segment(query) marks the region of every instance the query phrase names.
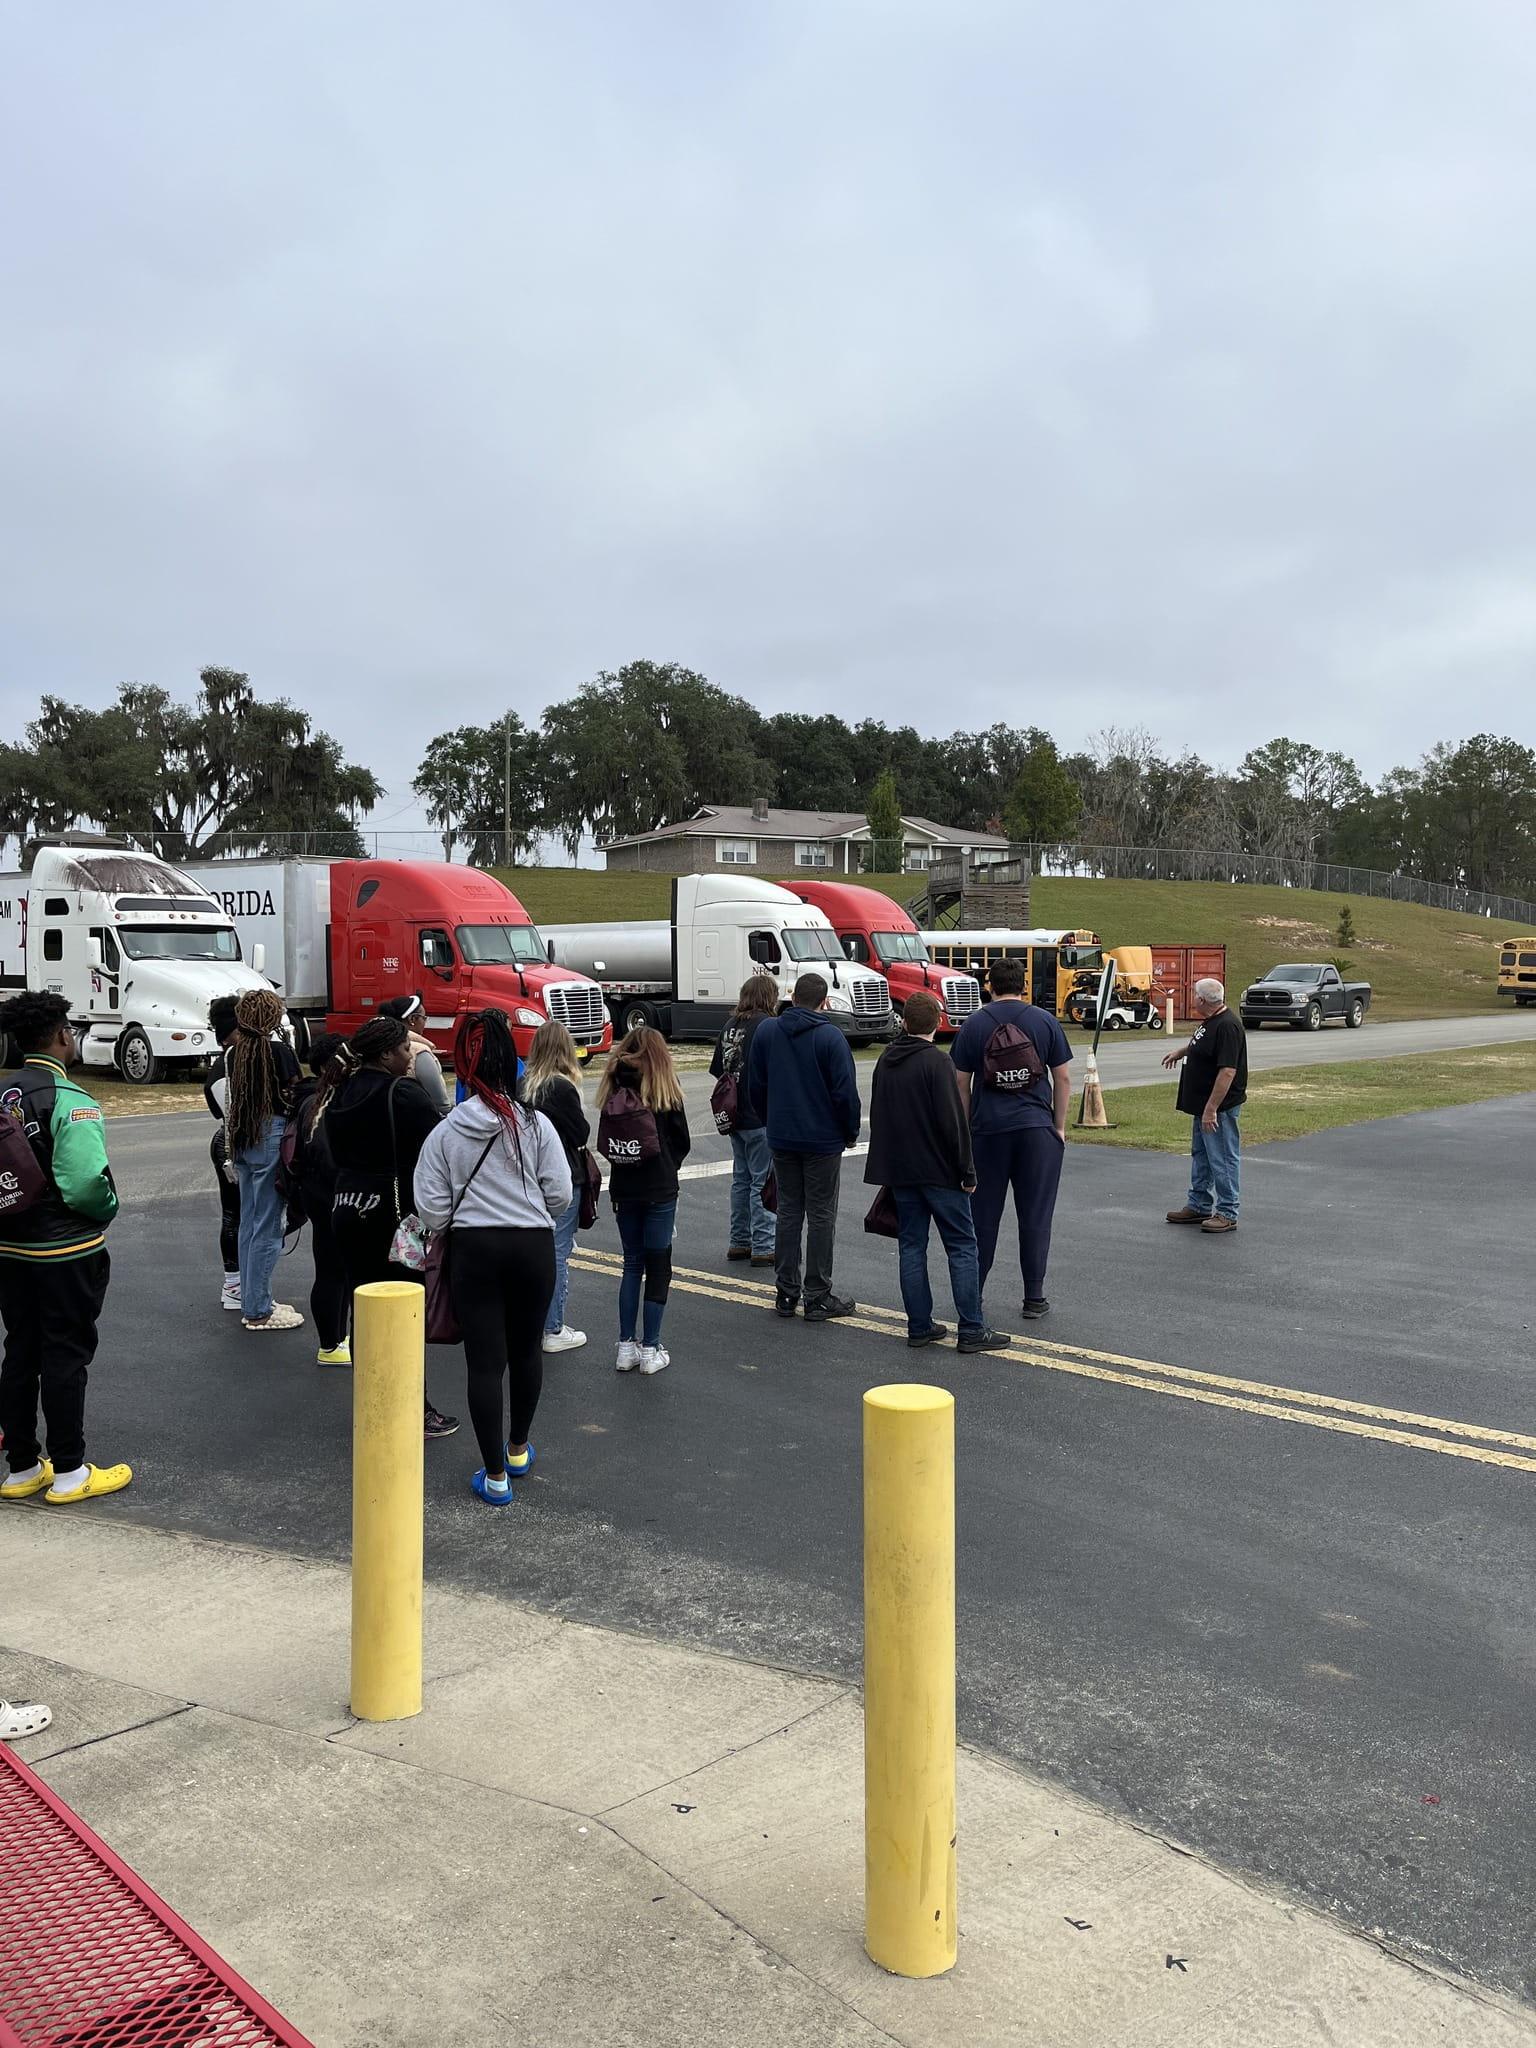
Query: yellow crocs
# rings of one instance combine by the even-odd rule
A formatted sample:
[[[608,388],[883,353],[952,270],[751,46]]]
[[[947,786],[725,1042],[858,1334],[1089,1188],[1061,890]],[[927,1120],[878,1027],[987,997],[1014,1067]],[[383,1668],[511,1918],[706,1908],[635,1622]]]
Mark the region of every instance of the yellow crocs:
[[[54,1478],[54,1466],[45,1459],[40,1462],[39,1470],[30,1478],[23,1480],[12,1478],[0,1485],[0,1499],[19,1500],[31,1497],[51,1486]]]
[[[133,1478],[132,1467],[123,1463],[105,1467],[87,1466],[88,1476],[84,1484],[68,1492],[58,1492],[51,1484],[44,1497],[46,1501],[57,1504],[68,1504],[117,1492],[127,1487]]]

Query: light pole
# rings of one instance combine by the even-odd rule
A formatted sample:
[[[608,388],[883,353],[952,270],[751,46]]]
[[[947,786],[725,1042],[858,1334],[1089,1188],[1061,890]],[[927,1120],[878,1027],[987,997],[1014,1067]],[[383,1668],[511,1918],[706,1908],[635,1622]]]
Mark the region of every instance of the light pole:
[[[511,774],[512,722],[513,714],[509,711],[504,720],[504,835],[503,856],[505,864],[511,866]]]

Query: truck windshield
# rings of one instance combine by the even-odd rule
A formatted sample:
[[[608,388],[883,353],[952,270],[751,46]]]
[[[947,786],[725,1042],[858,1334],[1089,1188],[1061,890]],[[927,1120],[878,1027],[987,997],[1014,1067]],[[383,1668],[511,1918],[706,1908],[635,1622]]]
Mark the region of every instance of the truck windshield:
[[[1264,978],[1268,981],[1306,985],[1315,982],[1318,978],[1320,970],[1315,965],[1297,964],[1284,964],[1272,968]]]
[[[784,930],[781,935],[784,947],[790,958],[796,961],[812,961],[843,960],[845,956],[833,932],[827,926]]]
[[[229,927],[217,928],[118,926],[115,934],[124,955],[135,960],[183,960],[206,959],[234,962],[242,958],[235,931]]]
[[[883,965],[901,961],[926,964],[930,957],[920,934],[889,931],[875,931],[872,936],[875,953]]]
[[[544,962],[546,956],[545,945],[536,927],[529,925],[458,926],[456,934],[464,960],[470,964],[511,964],[522,966]]]

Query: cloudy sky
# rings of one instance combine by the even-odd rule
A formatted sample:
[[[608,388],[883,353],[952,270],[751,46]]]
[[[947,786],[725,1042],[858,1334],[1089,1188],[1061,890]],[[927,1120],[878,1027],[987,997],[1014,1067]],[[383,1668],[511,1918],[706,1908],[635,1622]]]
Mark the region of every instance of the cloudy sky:
[[[942,731],[1016,717],[1075,745],[1105,723],[1136,724],[1223,761],[1279,731],[1353,752],[1370,773],[1479,728],[1536,737],[1536,280],[1529,261],[1535,182],[1536,21],[1527,0],[1288,0],[1284,6],[1082,0],[548,0],[267,0],[260,7],[80,0],[66,8],[8,7],[0,170],[10,201],[0,337],[4,626],[0,732],[16,733],[44,690],[99,704],[124,677],[186,690],[210,660],[309,706],[392,790],[373,822],[411,824],[408,779],[430,734],[516,705],[529,718],[596,671],[639,656],[685,661],[766,708],[836,709]]]

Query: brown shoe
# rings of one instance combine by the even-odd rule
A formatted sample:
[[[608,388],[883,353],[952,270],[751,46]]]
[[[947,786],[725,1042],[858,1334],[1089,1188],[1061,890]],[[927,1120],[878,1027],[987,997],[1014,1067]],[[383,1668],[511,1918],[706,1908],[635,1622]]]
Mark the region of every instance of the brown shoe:
[[[1175,1211],[1166,1212],[1166,1221],[1170,1224],[1185,1224],[1189,1225],[1202,1224],[1209,1220],[1210,1212],[1201,1212],[1186,1206]]]
[[[733,1245],[728,1247],[727,1256],[728,1262],[745,1262],[751,1258],[751,1247]]]
[[[1236,1219],[1213,1215],[1202,1222],[1202,1231],[1209,1234],[1223,1234],[1235,1231],[1238,1227]]]

